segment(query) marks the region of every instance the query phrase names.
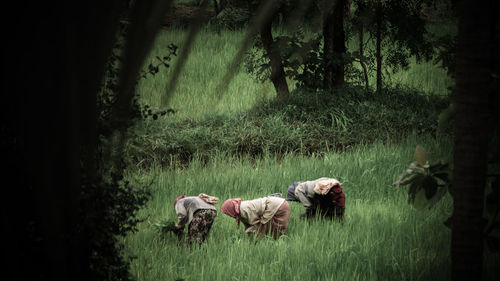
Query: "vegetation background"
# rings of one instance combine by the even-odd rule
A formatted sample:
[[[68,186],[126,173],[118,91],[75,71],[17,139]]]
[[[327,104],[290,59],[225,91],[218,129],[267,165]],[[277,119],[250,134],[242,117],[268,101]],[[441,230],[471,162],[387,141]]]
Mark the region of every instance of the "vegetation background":
[[[9,280],[493,280],[499,279],[500,175],[487,164],[500,158],[494,142],[498,140],[498,93],[499,37],[495,0],[481,7],[471,1],[424,0],[400,1],[393,0],[311,1],[319,5],[311,10],[296,9],[298,0],[265,1],[165,1],[91,0],[79,3],[14,3],[13,11],[24,11],[16,25],[4,18],[3,36],[10,39],[4,57],[8,69],[3,86],[5,109],[2,113],[2,152],[8,164],[3,172],[9,183],[1,205],[6,237],[5,254],[9,259],[5,274]],[[303,206],[293,203],[289,232],[276,241],[266,238],[257,242],[237,228],[235,221],[219,212],[207,242],[191,249],[168,233],[159,233],[157,224],[176,220],[172,202],[180,194],[195,195],[202,191],[224,200],[231,197],[251,199],[286,190],[293,181],[333,176],[342,182],[347,198],[346,219],[341,223],[318,219],[307,221],[298,218]],[[397,175],[420,168],[425,173],[437,166],[424,167],[426,163],[447,163],[444,179],[434,182],[433,174],[424,174],[430,185],[419,182],[404,187]],[[425,148],[427,159],[414,151],[418,144]],[[427,205],[438,195],[444,195],[430,210]],[[436,191],[450,188],[453,179],[454,193]],[[303,11],[304,21],[295,21]],[[330,12],[318,17],[317,10]],[[393,188],[396,179],[402,187]]]
[[[322,94],[297,89],[293,80],[288,80],[293,95],[284,103],[276,102],[272,83],[268,80],[260,82],[242,66],[235,73],[225,92],[217,92],[217,83],[222,80],[228,66],[236,55],[247,30],[220,27],[214,20],[196,37],[169,105],[170,113],[156,119],[145,120],[137,124],[137,140],[131,140],[131,156],[138,170],[130,174],[137,182],[148,183],[152,191],[152,199],[140,214],[145,220],[137,231],[124,239],[127,250],[138,257],[132,262],[132,274],[138,280],[450,280],[450,230],[444,223],[452,213],[452,201],[449,195],[431,210],[413,207],[407,203],[408,192],[404,189],[394,189],[392,183],[413,159],[413,153],[417,145],[423,145],[432,161],[449,161],[452,153],[451,135],[447,132],[437,135],[438,115],[450,104],[449,94],[454,80],[434,61],[418,62],[412,57],[408,69],[389,73],[390,80],[384,82],[387,88],[382,95],[355,85],[355,81],[345,87],[339,98],[332,100]],[[333,176],[342,182],[347,198],[347,216],[343,224],[320,220],[308,221],[298,219],[303,206],[291,202],[292,211],[289,232],[277,241],[268,238],[257,242],[247,237],[231,218],[219,213],[206,243],[199,247],[188,248],[173,235],[160,233],[154,223],[177,220],[172,203],[179,194],[195,195],[202,192],[217,196],[223,201],[228,198],[252,199],[278,192],[285,194],[287,186],[297,180],[309,180],[323,176]],[[154,108],[162,108],[162,97],[174,68],[170,67],[139,83],[137,89],[142,102]],[[146,65],[164,55],[167,46],[173,42],[182,49],[189,31],[174,25],[160,31]],[[484,281],[497,278],[498,255],[486,252]],[[456,30],[450,22],[428,24],[429,31],[435,34],[455,34]],[[348,41],[349,50],[355,51],[358,45],[356,37]],[[277,25],[273,32],[278,36],[288,31]],[[192,7],[197,3],[179,0],[179,6]],[[370,74],[370,85],[375,85],[375,76]]]

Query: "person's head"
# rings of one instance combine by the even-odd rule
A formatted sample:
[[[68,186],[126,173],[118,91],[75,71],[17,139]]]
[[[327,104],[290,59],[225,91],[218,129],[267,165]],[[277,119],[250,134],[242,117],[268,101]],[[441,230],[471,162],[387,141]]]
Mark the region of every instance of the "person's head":
[[[325,195],[329,193],[332,188],[337,187],[341,187],[341,183],[337,180],[332,178],[333,179],[328,179],[322,180],[317,182],[313,190],[316,194],[321,195]]]
[[[214,205],[216,205],[218,202],[219,198],[202,193],[201,193],[197,196],[207,203]]]
[[[243,199],[239,198],[229,198],[231,199],[227,199],[222,205],[221,208],[221,212],[236,219],[239,227],[240,221],[240,205]]]
[[[187,197],[183,194],[179,196],[174,200],[174,208],[175,206],[179,200],[184,198]]]

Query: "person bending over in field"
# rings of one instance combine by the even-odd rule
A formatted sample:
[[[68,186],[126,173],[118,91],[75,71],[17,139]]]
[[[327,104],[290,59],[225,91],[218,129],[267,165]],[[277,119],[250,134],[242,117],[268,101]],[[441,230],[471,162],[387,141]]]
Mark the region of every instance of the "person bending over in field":
[[[197,196],[191,196],[187,197],[184,195],[177,197],[174,202],[174,207],[178,217],[178,220],[174,228],[174,231],[179,238],[182,237],[184,226],[188,224],[187,242],[189,246],[195,243],[200,244],[205,241],[217,214],[215,206],[218,202],[218,198],[201,193]]]
[[[331,218],[335,217],[342,220],[345,210],[345,195],[342,189],[341,183],[336,179],[332,178],[323,177],[318,179],[310,181],[297,181],[288,187],[286,199],[288,201],[296,201],[301,203],[305,208],[305,212],[301,216],[302,218],[306,217],[310,218],[315,216],[317,212],[322,216]]]
[[[245,225],[245,232],[249,234],[256,233],[258,238],[260,238],[267,234],[271,233],[273,238],[276,239],[287,232],[290,211],[290,207],[284,198],[273,196],[269,196],[252,200],[246,200],[244,201],[240,198],[229,199],[224,202],[221,208],[221,212],[236,219],[238,227],[239,229],[240,221]]]

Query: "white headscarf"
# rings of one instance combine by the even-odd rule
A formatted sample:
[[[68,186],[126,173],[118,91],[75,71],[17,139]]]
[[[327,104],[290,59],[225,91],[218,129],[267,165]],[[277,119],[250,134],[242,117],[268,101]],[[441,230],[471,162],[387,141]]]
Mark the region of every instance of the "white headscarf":
[[[201,193],[197,196],[200,198],[205,201],[205,202],[210,204],[215,205],[217,204],[219,199],[216,197],[212,196],[202,193]]]
[[[337,186],[341,186],[341,183],[337,180],[333,178],[328,178],[330,179],[324,179],[317,182],[313,190],[316,194],[322,195],[326,195],[332,187]]]

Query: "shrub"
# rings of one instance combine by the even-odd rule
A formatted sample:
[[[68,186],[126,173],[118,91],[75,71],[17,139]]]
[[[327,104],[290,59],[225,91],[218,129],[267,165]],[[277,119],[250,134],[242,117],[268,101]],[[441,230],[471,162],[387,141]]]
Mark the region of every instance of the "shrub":
[[[448,105],[447,99],[435,96],[426,96],[413,89],[399,87],[390,89],[379,95],[359,87],[347,86],[335,101],[329,96],[322,93],[300,90],[295,91],[287,102],[269,101],[256,105],[252,110],[238,115],[228,116],[212,115],[201,121],[186,120],[182,121],[173,121],[167,116],[159,117],[158,122],[143,121],[135,126],[136,136],[129,140],[127,153],[129,160],[137,165],[146,167],[156,162],[164,166],[187,164],[195,157],[207,160],[218,152],[223,152],[239,156],[260,157],[266,154],[273,154],[279,157],[288,153],[309,155],[332,151],[341,151],[349,148],[356,144],[383,141],[397,142],[413,132],[420,134],[434,133],[437,127],[437,117],[440,111]]]

